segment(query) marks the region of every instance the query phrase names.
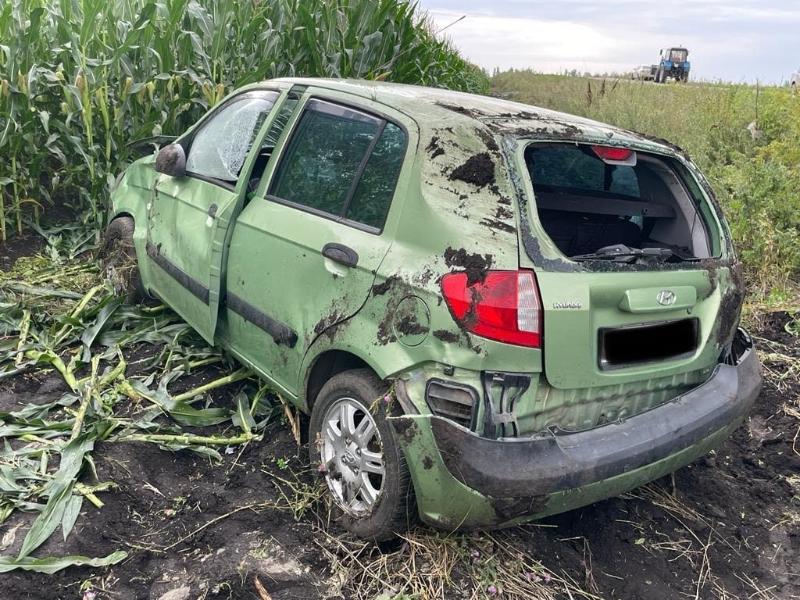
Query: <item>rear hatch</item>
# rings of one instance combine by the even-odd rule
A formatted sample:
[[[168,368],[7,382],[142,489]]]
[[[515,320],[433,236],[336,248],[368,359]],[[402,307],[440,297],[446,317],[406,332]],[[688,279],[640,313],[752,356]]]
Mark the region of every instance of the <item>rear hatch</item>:
[[[523,243],[535,267],[544,309],[544,363],[546,380],[553,388],[570,389],[620,385],[639,382],[646,387],[669,387],[692,381],[715,365],[738,320],[741,295],[726,254],[722,224],[689,168],[674,155],[589,144],[545,142],[529,144],[523,153],[535,200],[529,208],[529,227],[522,226]]]

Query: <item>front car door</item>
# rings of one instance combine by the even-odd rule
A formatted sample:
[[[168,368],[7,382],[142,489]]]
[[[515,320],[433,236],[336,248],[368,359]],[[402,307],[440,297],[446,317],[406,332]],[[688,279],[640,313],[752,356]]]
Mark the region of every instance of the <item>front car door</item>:
[[[300,367],[305,352],[319,335],[335,335],[336,326],[355,314],[367,299],[377,271],[391,243],[383,228],[395,193],[396,183],[409,146],[408,128],[414,126],[400,115],[388,116],[328,94],[326,98],[306,92],[284,135],[278,147],[284,148],[269,169],[269,181],[239,215],[234,228],[228,262],[226,314],[229,342],[233,351],[292,397],[297,397]]]
[[[147,240],[147,256],[154,264],[149,288],[175,310],[209,342],[213,343],[219,306],[221,278],[228,232],[232,216],[236,214],[247,186],[247,170],[255,160],[251,155],[251,148],[262,127],[267,127],[270,114],[280,95],[278,90],[255,89],[243,92],[226,100],[178,141],[186,153],[186,175],[178,178],[162,174],[158,175],[152,200],[148,207]]]

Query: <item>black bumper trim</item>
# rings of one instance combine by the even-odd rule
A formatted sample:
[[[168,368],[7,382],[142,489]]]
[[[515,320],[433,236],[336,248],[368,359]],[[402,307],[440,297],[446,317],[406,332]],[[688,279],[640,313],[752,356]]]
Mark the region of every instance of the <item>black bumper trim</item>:
[[[752,407],[761,387],[759,364],[755,351],[749,347],[735,366],[719,364],[707,382],[663,405],[625,420],[576,433],[546,432],[530,438],[494,440],[483,438],[442,418],[431,418],[433,434],[445,464],[453,476],[469,487],[491,497],[524,497],[550,494],[595,483],[653,463],[686,449],[744,417]]]

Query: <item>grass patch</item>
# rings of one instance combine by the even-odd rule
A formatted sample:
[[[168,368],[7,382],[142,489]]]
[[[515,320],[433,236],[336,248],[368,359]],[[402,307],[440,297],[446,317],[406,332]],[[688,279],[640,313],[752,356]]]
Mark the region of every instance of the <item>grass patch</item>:
[[[591,561],[587,562],[586,581],[579,584],[564,572],[558,574],[549,569],[503,532],[471,535],[452,535],[424,530],[412,531],[401,537],[399,549],[384,551],[370,543],[332,536],[320,529],[321,540],[316,542],[331,564],[334,579],[338,579],[341,590],[356,600],[402,600],[409,599],[430,600],[451,594],[455,597],[476,598],[498,597],[521,600],[531,598],[546,600],[565,597],[572,598],[596,599],[601,597],[587,590],[592,588]]]

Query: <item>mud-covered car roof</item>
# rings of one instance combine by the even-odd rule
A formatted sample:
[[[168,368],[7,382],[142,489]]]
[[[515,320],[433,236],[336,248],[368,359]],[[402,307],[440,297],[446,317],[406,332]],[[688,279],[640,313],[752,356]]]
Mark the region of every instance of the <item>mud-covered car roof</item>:
[[[302,78],[281,78],[273,81],[299,85],[308,85],[348,93],[382,103],[406,114],[422,125],[439,124],[443,121],[464,120],[478,121],[486,125],[496,133],[513,135],[521,138],[585,140],[646,147],[655,151],[683,153],[681,149],[665,141],[582,117],[502,99],[461,92],[411,85],[363,80]],[[421,123],[427,120],[431,123]]]

